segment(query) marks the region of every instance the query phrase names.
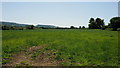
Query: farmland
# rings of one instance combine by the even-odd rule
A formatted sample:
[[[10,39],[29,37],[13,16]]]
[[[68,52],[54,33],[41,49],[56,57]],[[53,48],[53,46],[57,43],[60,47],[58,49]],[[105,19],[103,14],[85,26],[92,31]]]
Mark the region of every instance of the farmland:
[[[35,46],[37,47],[41,46],[41,48],[34,51],[33,54],[31,51],[31,56],[32,60],[34,60],[38,58],[41,54],[44,56],[49,53],[51,54],[49,55],[47,55],[48,59],[52,57],[55,60],[53,61],[60,62],[56,64],[62,66],[100,66],[118,66],[118,32],[116,31],[111,31],[95,29],[91,30],[93,29],[86,30],[88,29],[40,29],[36,30],[3,30],[2,33],[2,49],[3,65],[6,64],[12,63],[11,59],[13,56],[14,55],[20,53],[21,51],[25,51],[31,47]],[[29,61],[22,61],[20,63],[26,63]],[[29,65],[31,65],[30,62]],[[29,52],[28,50],[27,52]],[[44,55],[43,54],[44,52]]]

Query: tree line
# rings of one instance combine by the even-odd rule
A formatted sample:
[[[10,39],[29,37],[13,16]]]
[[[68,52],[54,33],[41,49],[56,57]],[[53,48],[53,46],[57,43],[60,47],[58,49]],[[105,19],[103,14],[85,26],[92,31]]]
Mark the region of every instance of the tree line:
[[[84,26],[79,26],[79,28],[72,26],[68,27],[70,28],[64,27],[59,27],[53,28],[41,27],[37,27],[33,25],[21,26],[14,26],[2,25],[1,28],[3,30],[25,30],[29,29],[27,30],[36,29],[84,29],[86,27]]]
[[[4,30],[19,30],[30,29],[34,29],[34,25],[30,25],[22,26],[14,26],[6,25],[2,25],[1,29]]]
[[[105,19],[95,18],[97,19],[91,18],[90,17],[89,23],[88,27],[89,25],[89,29],[100,29],[105,30],[107,28],[112,28],[113,31],[117,31],[118,28],[120,28],[120,17],[114,17],[110,19],[110,23],[107,24],[109,25],[105,25],[104,20]]]
[[[100,29],[105,30],[106,28],[110,28],[114,31],[116,31],[119,27],[120,29],[120,17],[114,17],[110,19],[110,23],[107,24],[109,25],[105,25],[104,19],[99,18],[93,19],[95,18],[90,18],[88,26],[88,29]],[[19,26],[12,26],[2,25],[1,27],[0,25],[1,28],[0,29],[5,30],[18,30],[31,29],[84,29],[87,27],[83,26],[79,26],[78,28],[73,26],[68,27],[70,28],[67,28],[63,27],[65,28],[61,27],[51,28],[37,27],[33,25]]]

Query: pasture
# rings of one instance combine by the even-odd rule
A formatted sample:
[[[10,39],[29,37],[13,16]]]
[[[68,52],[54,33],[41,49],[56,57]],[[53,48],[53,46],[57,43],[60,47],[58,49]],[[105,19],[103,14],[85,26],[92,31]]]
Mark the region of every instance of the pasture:
[[[42,48],[40,49],[35,50],[33,53],[31,51],[31,60],[34,60],[38,58],[41,54],[46,57],[49,59],[51,58],[58,62],[57,65],[64,66],[102,66],[118,66],[118,32],[116,31],[112,31],[92,29],[40,29],[36,30],[3,30],[2,33],[2,49],[3,65],[6,64],[13,62],[11,61],[13,56],[12,55],[16,54],[22,51],[26,51],[26,49],[27,49],[34,46],[42,46]],[[21,61],[21,63],[26,63],[29,61]],[[45,55],[46,53],[47,55],[47,56]],[[31,65],[30,62],[29,65]],[[47,54],[49,53],[50,55]],[[44,55],[43,54],[44,52]],[[44,60],[43,61],[44,63]]]

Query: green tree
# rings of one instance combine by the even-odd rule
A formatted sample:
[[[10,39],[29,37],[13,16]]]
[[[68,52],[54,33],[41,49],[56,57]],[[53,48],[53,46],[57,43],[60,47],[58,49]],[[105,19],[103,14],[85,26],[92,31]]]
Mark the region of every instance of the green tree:
[[[70,26],[70,29],[74,29],[75,27],[74,26]]]
[[[104,26],[104,20],[103,20],[99,18],[97,18],[95,22],[96,22],[97,28],[100,29]]]
[[[120,28],[120,17],[114,17],[110,19],[110,25],[113,29],[115,31],[118,29],[116,28]]]
[[[94,22],[94,18],[90,18],[89,23],[93,23]]]
[[[10,28],[10,26],[3,25],[2,28],[2,30],[9,30]]]
[[[26,28],[29,29],[34,29],[34,25],[27,25]]]
[[[96,18],[96,20],[93,19],[95,18],[90,18],[89,23],[91,23],[87,26],[89,26],[89,29],[101,29],[104,25],[104,20],[100,19],[101,18]]]
[[[90,18],[89,23],[91,23],[87,26],[89,26],[89,29],[96,29],[97,28],[96,23],[94,19],[95,18]]]
[[[82,26],[82,28],[85,28],[85,26]]]
[[[79,26],[79,29],[81,29],[81,26]]]

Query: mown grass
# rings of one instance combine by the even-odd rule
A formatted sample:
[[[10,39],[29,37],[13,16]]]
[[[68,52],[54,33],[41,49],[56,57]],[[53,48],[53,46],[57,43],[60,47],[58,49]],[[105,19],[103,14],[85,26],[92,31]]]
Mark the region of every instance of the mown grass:
[[[118,32],[114,31],[98,30],[85,30],[69,29],[64,30],[54,29],[45,29],[41,30],[43,29],[39,30],[8,30],[2,31],[2,49],[3,63],[7,63],[10,61],[7,61],[13,53],[16,53],[27,48],[32,46],[43,45],[45,44],[48,45],[48,46],[44,48],[45,49],[41,51],[50,50],[54,50],[56,54],[56,60],[65,60],[65,62],[61,63],[60,64],[64,66],[71,66],[69,65],[78,66],[98,66],[96,65],[105,66],[118,66]],[[40,54],[41,50],[39,51],[37,51],[35,55],[36,55]]]

